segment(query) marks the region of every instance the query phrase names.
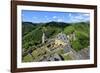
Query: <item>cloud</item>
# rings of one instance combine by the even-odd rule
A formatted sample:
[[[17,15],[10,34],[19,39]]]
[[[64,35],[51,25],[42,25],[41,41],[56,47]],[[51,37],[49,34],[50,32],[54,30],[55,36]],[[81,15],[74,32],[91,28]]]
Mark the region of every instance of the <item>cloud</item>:
[[[67,16],[69,16],[69,22],[77,22],[88,21],[90,17],[90,15],[88,14],[71,14],[71,13]]]
[[[47,18],[47,16],[43,16],[46,18]]]
[[[79,15],[74,17],[75,19],[83,21],[89,20],[90,17],[89,14],[81,14]]]
[[[83,16],[90,16],[90,14],[86,13],[88,14],[83,14]]]
[[[76,19],[80,20],[84,19],[84,16],[80,15],[79,16],[75,16],[74,19]]]
[[[54,19],[58,17],[57,16],[53,16]]]
[[[61,22],[63,21],[63,19],[59,19],[56,21]]]

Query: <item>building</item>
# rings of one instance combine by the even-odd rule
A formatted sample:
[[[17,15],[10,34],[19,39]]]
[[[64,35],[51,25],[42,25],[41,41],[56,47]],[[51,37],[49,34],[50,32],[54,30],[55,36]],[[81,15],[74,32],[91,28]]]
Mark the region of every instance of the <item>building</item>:
[[[70,41],[72,41],[76,40],[76,36],[75,32],[73,32],[67,36]]]
[[[55,39],[55,44],[58,45],[65,45],[69,42],[67,37],[66,34],[65,34],[61,32],[61,33],[58,34]]]

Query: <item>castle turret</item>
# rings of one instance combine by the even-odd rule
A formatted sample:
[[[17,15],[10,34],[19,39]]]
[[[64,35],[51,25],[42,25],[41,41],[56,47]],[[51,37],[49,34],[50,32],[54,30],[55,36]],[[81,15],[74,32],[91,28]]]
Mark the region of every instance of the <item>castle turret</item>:
[[[42,43],[45,43],[45,37],[46,39],[45,34],[43,31],[42,39]]]

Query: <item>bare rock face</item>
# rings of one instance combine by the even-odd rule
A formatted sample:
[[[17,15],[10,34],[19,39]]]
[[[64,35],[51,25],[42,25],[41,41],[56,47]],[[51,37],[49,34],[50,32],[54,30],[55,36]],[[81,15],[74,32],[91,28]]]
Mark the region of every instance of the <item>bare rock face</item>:
[[[63,57],[58,54],[56,53],[54,54],[46,57],[45,55],[41,60],[42,61],[60,61],[65,59],[61,58]]]
[[[90,57],[90,48],[85,48],[78,52],[78,53],[81,57],[81,59],[89,59]]]

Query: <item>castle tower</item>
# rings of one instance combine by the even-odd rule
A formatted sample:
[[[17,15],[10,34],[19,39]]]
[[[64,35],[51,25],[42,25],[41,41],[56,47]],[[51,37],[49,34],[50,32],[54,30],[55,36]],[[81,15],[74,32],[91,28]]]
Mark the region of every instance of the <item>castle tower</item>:
[[[42,39],[42,43],[45,43],[45,33],[43,31]]]

